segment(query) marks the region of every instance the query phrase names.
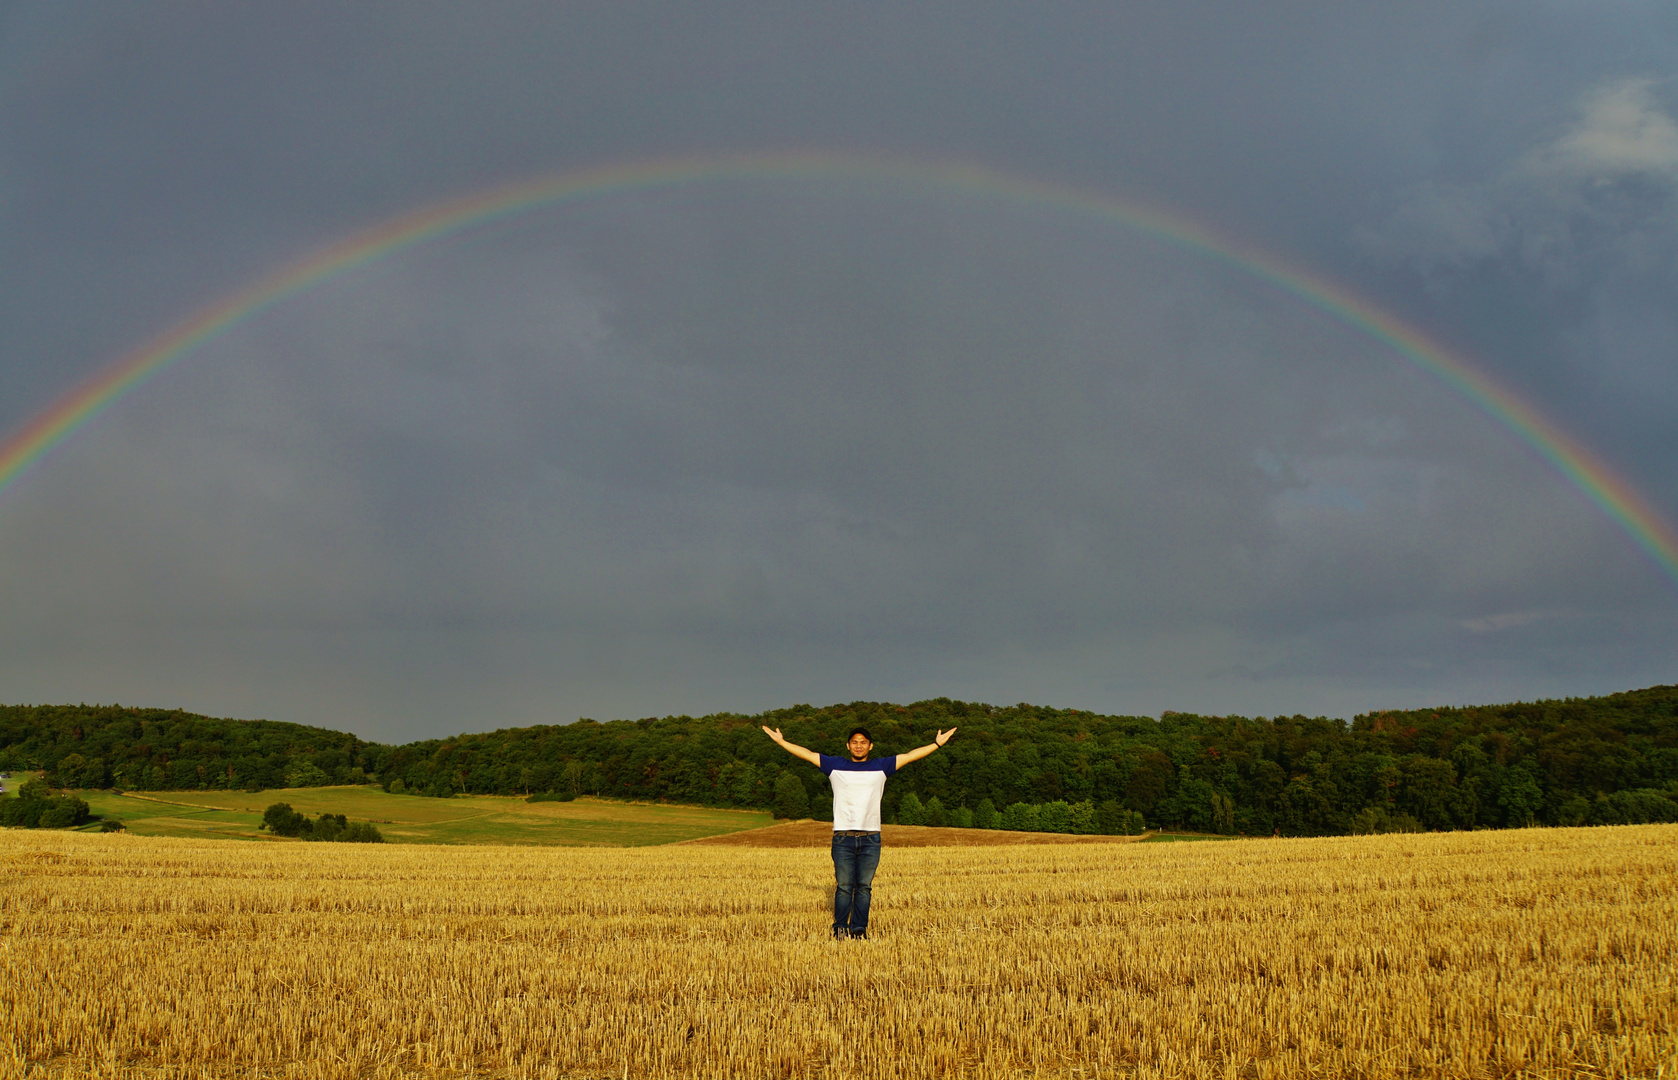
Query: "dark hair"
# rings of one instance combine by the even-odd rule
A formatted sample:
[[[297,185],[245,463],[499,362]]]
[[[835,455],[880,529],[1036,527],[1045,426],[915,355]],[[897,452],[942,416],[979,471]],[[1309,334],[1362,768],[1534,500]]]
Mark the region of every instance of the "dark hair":
[[[850,739],[856,735],[860,734],[866,738],[871,744],[874,740],[866,728],[859,727],[851,730],[847,736],[846,741],[848,743]]]

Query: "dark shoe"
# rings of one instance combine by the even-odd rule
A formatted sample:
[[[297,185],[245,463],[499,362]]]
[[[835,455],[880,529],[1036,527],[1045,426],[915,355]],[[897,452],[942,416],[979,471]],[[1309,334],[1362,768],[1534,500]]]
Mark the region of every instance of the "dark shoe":
[[[865,928],[856,928],[849,931],[849,937],[855,940],[868,940],[868,935]]]
[[[832,937],[836,940],[847,940],[853,936],[849,928],[841,926],[835,926],[832,930]]]

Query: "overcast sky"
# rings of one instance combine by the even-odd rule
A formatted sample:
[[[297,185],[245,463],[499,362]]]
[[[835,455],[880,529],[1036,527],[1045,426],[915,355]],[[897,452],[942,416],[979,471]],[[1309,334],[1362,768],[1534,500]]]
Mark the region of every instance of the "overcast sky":
[[[534,723],[941,696],[1131,713],[1321,714],[1591,694],[1678,681],[1678,586],[1613,521],[1501,424],[1384,345],[1240,270],[1088,215],[880,175],[686,184],[569,202],[416,247],[323,284],[195,349],[58,447],[0,495],[0,702],[127,703],[320,724],[390,741]],[[516,180],[674,156],[805,149],[973,165],[1167,209],[1310,270],[1437,339],[1590,448],[1671,522],[1678,509],[1678,4],[1533,2],[1000,4],[108,3],[0,3],[0,439],[121,356],[290,261],[394,216]]]

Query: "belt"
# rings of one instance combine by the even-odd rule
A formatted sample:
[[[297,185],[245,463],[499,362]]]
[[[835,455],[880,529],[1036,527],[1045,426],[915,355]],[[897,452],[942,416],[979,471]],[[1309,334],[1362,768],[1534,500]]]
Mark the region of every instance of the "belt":
[[[833,835],[848,837],[862,837],[875,835],[878,830],[835,830]]]

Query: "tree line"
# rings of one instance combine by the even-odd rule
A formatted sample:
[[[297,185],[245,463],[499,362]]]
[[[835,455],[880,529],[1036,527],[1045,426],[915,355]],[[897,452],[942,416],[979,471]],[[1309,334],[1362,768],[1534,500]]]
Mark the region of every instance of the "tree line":
[[[889,821],[981,825],[1069,831],[1124,831],[1139,824],[1225,834],[1295,835],[1678,820],[1678,687],[1663,686],[1593,698],[1371,713],[1353,718],[1204,716],[1169,712],[1156,719],[1022,705],[1000,707],[940,698],[906,705],[861,702],[817,708],[804,704],[757,715],[723,714],[531,726],[386,746],[345,733],[285,723],[213,719],[179,711],[87,706],[0,706],[0,768],[41,768],[57,788],[245,789],[372,783],[417,796],[579,794],[776,810],[819,817],[830,814],[829,786],[817,770],[791,760],[759,730],[765,723],[806,747],[837,754],[852,726],[869,727],[880,756],[925,744],[936,729],[960,726],[958,738],[887,785],[884,811]]]

